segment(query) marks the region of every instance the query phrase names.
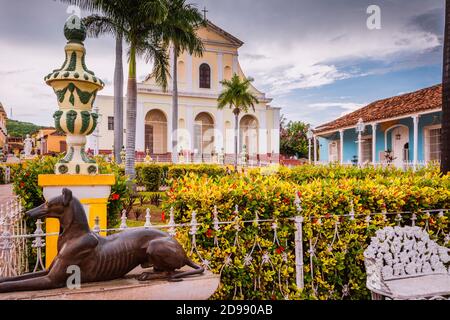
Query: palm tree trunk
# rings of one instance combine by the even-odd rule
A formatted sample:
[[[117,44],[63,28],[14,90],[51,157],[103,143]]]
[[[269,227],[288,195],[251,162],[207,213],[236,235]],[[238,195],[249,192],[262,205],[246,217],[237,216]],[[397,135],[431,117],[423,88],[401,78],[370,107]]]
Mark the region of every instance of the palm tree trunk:
[[[136,69],[136,49],[134,44],[131,44],[130,48],[129,67],[129,71],[127,91],[127,127],[126,162],[125,171],[130,183],[135,177],[135,154],[136,124],[137,102],[137,92]]]
[[[442,107],[442,126],[441,161],[441,169],[443,174],[447,174],[450,170],[450,1],[448,0],[446,2],[446,12],[444,44],[443,78]]]
[[[237,110],[234,111],[235,117],[235,135],[234,140],[235,158],[234,165],[236,173],[238,171],[237,166],[238,168],[238,139],[239,123],[238,125],[239,117],[239,111]]]
[[[173,54],[174,55],[173,59],[174,63],[173,68],[173,87],[172,100],[173,98],[172,104],[173,108],[172,109],[172,160],[174,164],[178,163],[178,152],[177,148],[178,136],[178,112],[179,114],[178,105],[178,92],[177,71],[178,73],[177,67],[178,51],[176,47],[174,47]]]
[[[114,84],[114,155],[116,162],[120,164],[122,162],[120,154],[121,150],[123,146],[123,83],[124,79],[123,70],[123,37],[120,33],[116,35],[116,52],[115,61]]]

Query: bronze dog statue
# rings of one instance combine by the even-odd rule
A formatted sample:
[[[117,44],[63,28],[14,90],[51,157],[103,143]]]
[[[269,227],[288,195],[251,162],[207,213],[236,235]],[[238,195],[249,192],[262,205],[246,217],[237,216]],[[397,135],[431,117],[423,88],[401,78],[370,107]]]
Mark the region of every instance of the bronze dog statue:
[[[79,266],[81,273],[81,283],[108,281],[121,278],[140,265],[144,268],[153,267],[155,271],[167,273],[167,279],[171,281],[179,281],[184,277],[203,273],[204,269],[194,263],[188,258],[181,245],[174,239],[164,232],[154,229],[141,229],[125,231],[106,237],[102,237],[90,230],[84,209],[79,200],[73,197],[71,191],[63,188],[62,195],[53,199],[38,207],[27,212],[27,216],[37,219],[48,218],[57,218],[60,222],[62,232],[60,234],[58,240],[58,254],[48,270],[10,278],[0,279],[0,292],[31,291],[61,288],[65,286],[69,275],[67,271],[70,266]],[[187,265],[195,270],[178,273],[174,272]],[[149,273],[143,273],[138,280],[147,280],[152,278]]]

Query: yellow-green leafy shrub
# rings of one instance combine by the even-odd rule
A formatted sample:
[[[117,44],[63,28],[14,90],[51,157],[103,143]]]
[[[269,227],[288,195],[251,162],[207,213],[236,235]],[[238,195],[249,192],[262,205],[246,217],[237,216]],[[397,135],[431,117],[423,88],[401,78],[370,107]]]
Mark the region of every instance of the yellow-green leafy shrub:
[[[254,299],[283,299],[286,295],[290,298],[327,299],[342,299],[344,286],[348,285],[351,299],[370,298],[365,285],[365,272],[362,253],[377,229],[397,223],[394,216],[390,216],[385,220],[382,214],[376,216],[367,224],[364,216],[369,213],[395,212],[417,212],[417,224],[421,226],[427,225],[431,234],[436,236],[442,245],[445,234],[449,232],[448,214],[442,218],[430,217],[422,210],[450,208],[450,176],[441,177],[434,169],[423,170],[417,174],[392,170],[377,172],[367,170],[367,177],[351,168],[351,173],[345,173],[345,169],[341,168],[344,178],[317,178],[300,183],[293,182],[276,175],[264,177],[253,173],[248,176],[234,175],[213,178],[191,174],[173,182],[164,203],[165,211],[174,206],[177,223],[189,223],[192,211],[197,211],[197,221],[201,224],[197,234],[197,246],[201,257],[210,261],[212,270],[221,274],[222,283],[214,298],[225,299],[239,298]],[[294,203],[296,191],[300,195],[305,221],[303,231],[305,287],[302,293],[297,290],[295,284],[294,225],[292,221],[286,220],[298,214]],[[234,225],[223,225],[218,233],[213,228],[213,209],[217,206],[219,221],[233,221],[236,217],[234,210],[235,205],[239,206],[238,221],[253,220],[257,214],[260,219],[278,219],[278,242],[274,241],[274,233],[270,223],[260,223],[259,227],[242,223],[239,235],[239,246],[235,246],[236,232]],[[314,260],[314,278],[311,278],[309,263],[309,238],[317,245]],[[251,250],[257,239],[261,248],[254,252],[251,264],[244,267],[244,258]],[[191,248],[191,241],[186,231],[177,235],[187,248]],[[269,253],[273,264],[261,264],[263,252]],[[356,215],[363,215],[354,220],[342,216],[348,214],[353,206]],[[339,222],[339,236],[333,241],[337,218]],[[233,260],[231,266],[223,267],[228,255]],[[412,214],[405,213],[401,217],[407,222]],[[218,246],[214,246],[214,235],[218,238]]]

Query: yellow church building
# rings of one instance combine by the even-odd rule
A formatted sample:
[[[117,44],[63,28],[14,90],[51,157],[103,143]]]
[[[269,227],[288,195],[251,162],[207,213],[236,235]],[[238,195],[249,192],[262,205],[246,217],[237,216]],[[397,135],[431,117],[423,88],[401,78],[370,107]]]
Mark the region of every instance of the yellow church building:
[[[185,52],[178,59],[179,123],[177,150],[172,150],[172,84],[170,83],[167,93],[163,91],[150,76],[144,81],[138,84],[138,95],[136,145],[137,159],[143,159],[148,149],[153,159],[161,161],[170,161],[172,152],[182,152],[186,161],[199,162],[213,162],[217,159],[214,155],[222,153],[226,155],[227,162],[232,162],[234,151],[234,116],[231,109],[217,110],[217,99],[222,89],[221,80],[230,79],[235,74],[245,77],[239,63],[239,48],[245,43],[207,20],[207,26],[199,29],[198,33],[204,44],[204,52],[202,57],[193,56]],[[245,147],[251,161],[279,162],[279,138],[280,108],[270,106],[272,100],[252,86],[251,90],[257,95],[259,102],[255,111],[251,110],[246,114],[241,114],[239,118],[239,130],[238,149],[240,154]],[[88,148],[104,154],[112,153],[114,141],[114,104],[112,96],[98,96],[95,105],[99,110],[101,117],[98,133],[91,136],[88,140]],[[124,103],[124,127],[126,132],[126,103]],[[173,57],[171,53],[170,70],[173,70]]]

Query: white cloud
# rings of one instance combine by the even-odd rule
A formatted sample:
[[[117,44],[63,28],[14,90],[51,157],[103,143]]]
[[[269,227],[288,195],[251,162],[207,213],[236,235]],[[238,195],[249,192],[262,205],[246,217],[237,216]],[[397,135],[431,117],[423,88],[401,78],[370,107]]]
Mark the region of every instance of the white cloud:
[[[297,89],[311,88],[331,84],[336,81],[356,77],[364,76],[376,73],[385,73],[396,67],[397,62],[401,65],[402,61],[410,57],[426,53],[441,45],[441,41],[437,35],[422,30],[413,30],[399,26],[392,29],[388,28],[377,31],[370,31],[357,29],[343,36],[336,36],[342,32],[331,30],[327,37],[317,34],[313,37],[309,37],[297,39],[290,43],[263,43],[251,44],[242,50],[247,53],[242,55],[241,62],[244,70],[248,75],[256,74],[256,85],[266,88],[269,94],[276,96],[283,95]],[[381,70],[361,70],[356,67],[351,67],[351,61],[365,62],[375,61],[395,65]],[[264,58],[252,59],[247,52],[253,52],[253,54]],[[341,71],[338,65],[345,62],[348,67]]]
[[[312,108],[320,111],[328,109],[335,109],[339,108],[345,110],[341,113],[341,117],[352,112],[368,104],[366,103],[361,103],[345,102],[347,103],[341,102],[324,102],[322,103],[316,103],[310,104],[309,103],[308,108]]]

